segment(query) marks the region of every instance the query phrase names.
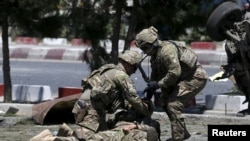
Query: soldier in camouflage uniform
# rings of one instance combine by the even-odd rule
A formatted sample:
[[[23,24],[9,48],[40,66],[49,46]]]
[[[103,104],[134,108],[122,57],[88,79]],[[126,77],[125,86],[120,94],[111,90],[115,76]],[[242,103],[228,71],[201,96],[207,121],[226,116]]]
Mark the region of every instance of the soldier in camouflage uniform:
[[[95,133],[92,131],[86,128],[81,128],[81,132],[79,129],[75,130],[70,129],[65,123],[62,125],[64,129],[64,131],[60,133],[59,133],[61,128],[60,128],[58,133],[55,137],[49,129],[44,130],[39,134],[30,139],[30,141],[134,141],[132,140],[141,141],[159,141],[158,138],[158,134],[154,127],[150,125],[137,123],[121,121],[118,122],[117,122],[113,129],[102,131]],[[65,126],[67,126],[66,128],[68,129],[66,133]],[[79,133],[81,137],[79,140]]]
[[[106,113],[114,113],[118,109],[126,109],[128,110],[132,107],[139,113],[143,114],[146,117],[150,117],[152,113],[137,94],[135,87],[129,76],[135,72],[137,68],[137,64],[141,61],[141,55],[137,52],[128,50],[118,56],[119,60],[118,65],[111,64],[107,64],[94,71],[88,76],[82,80],[82,84],[84,91],[82,95],[76,103],[72,111],[75,116],[76,124],[89,129],[93,132],[96,133],[100,131],[109,130],[106,118]]]
[[[151,75],[150,82],[148,82],[148,87],[143,91],[147,92],[147,97],[151,99],[152,95],[148,95],[160,88],[162,93],[162,98],[163,108],[166,112],[171,122],[172,137],[168,140],[178,141],[182,141],[190,137],[190,135],[187,131],[182,113],[184,106],[192,99],[203,89],[207,82],[207,73],[197,61],[197,56],[193,51],[186,47],[184,47],[173,41],[162,41],[158,39],[158,33],[157,29],[151,26],[150,28],[144,29],[136,35],[136,46],[142,50],[143,52],[151,57],[150,61],[152,70]]]
[[[105,140],[116,141],[130,141],[134,140],[147,141],[158,141],[160,138],[160,126],[158,122],[149,118],[144,117],[143,115],[138,113],[133,109],[129,110],[120,110],[114,114],[110,114],[108,117],[110,121],[114,122],[110,128],[109,130],[102,131],[96,132],[98,133],[93,132],[93,130],[83,127],[77,128],[73,131],[69,126],[64,123],[61,125],[56,136],[52,135],[52,133],[47,129],[43,131],[39,134],[33,137],[30,141],[80,141],[84,140],[91,141],[101,141]],[[153,106],[152,102],[148,102],[143,99],[143,102],[150,107],[152,108],[149,109],[153,110]]]
[[[114,138],[118,140],[129,141],[133,138],[135,140],[148,140],[146,135],[156,135],[154,128],[151,127],[153,122],[148,122],[151,124],[146,125],[138,124],[141,126],[135,126],[134,122],[130,122],[137,119],[138,119],[138,115],[142,115],[139,117],[144,117],[150,119],[153,112],[153,107],[146,102],[141,99],[138,95],[134,85],[129,76],[135,72],[137,68],[137,64],[141,61],[141,55],[135,51],[131,51],[127,50],[124,54],[119,55],[119,61],[118,65],[111,64],[107,64],[94,71],[88,76],[82,80],[82,84],[84,92],[75,104],[72,111],[75,116],[76,123],[78,128],[74,130],[74,131],[64,124],[60,128],[58,132],[57,136],[52,136],[49,130],[45,130],[40,134],[34,137],[31,141],[36,141],[36,139],[46,138],[46,140],[52,140],[50,141],[59,140],[65,141],[90,140],[110,140]],[[137,117],[131,119],[131,114],[118,120],[111,128],[106,119],[107,115],[106,113],[111,114],[117,111],[118,109],[122,109],[128,111],[136,111],[134,117]],[[129,122],[122,122],[125,120],[129,120]],[[116,132],[118,131],[125,131],[123,132]],[[157,140],[157,138],[151,141]],[[140,128],[139,130],[135,128]]]

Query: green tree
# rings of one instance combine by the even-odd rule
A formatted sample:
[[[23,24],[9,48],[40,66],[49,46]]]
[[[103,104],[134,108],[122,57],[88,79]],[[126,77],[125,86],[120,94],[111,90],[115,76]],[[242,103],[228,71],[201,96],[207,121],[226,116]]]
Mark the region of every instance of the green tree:
[[[18,0],[19,4],[19,8],[14,11],[10,13],[10,22],[11,26],[14,30],[18,31],[17,35],[19,36],[23,36],[40,37],[40,38],[47,37],[60,37],[62,33],[61,34],[61,30],[63,26],[64,19],[64,15],[60,14],[59,8],[58,7],[60,0],[52,0],[54,1],[46,0],[41,1],[33,0]]]
[[[90,0],[58,0],[52,1],[46,0],[42,1],[30,0],[20,0],[20,5],[19,12],[15,13],[14,18],[11,18],[13,27],[18,27],[21,35],[41,37],[64,37],[69,39],[76,38],[81,38],[85,41],[90,41],[92,48],[92,61],[89,61],[91,70],[95,69],[105,63],[114,62],[112,63],[117,63],[118,51],[118,43],[119,39],[124,39],[125,43],[124,50],[130,49],[130,45],[137,33],[144,28],[152,25],[159,29],[160,38],[176,40],[183,39],[188,42],[193,41],[186,31],[187,28],[193,29],[193,31],[199,31],[195,34],[197,40],[200,35],[205,35],[205,30],[202,30],[213,7],[211,6],[212,0],[203,0],[199,1],[193,0],[163,0],[159,1],[151,0],[132,1],[134,5],[128,5],[127,0],[114,1],[112,0]],[[99,41],[109,39],[112,41],[112,50],[110,55],[105,52],[105,46],[100,46]],[[126,34],[120,30],[127,26]]]

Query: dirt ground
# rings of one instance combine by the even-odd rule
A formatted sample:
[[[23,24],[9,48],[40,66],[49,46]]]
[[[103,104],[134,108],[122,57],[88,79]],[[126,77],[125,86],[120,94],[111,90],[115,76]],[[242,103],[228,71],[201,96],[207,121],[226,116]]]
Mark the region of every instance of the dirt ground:
[[[4,122],[5,121],[0,122],[0,140],[3,141],[28,141],[34,136],[38,134],[45,129],[49,129],[52,133],[56,134],[56,133],[59,128],[61,124],[51,125],[39,125],[35,123],[33,122],[35,121],[28,119],[24,119],[26,120],[21,120],[17,122],[9,121],[8,120]],[[206,141],[207,139],[206,134],[207,136],[207,126],[205,125],[197,125],[193,124],[191,125],[187,125],[188,129],[192,136],[186,141]],[[168,121],[160,121],[161,127],[161,140],[164,141],[170,137],[171,132],[170,125]],[[76,125],[72,124],[68,124],[73,130],[75,126]],[[4,118],[7,119],[7,117]]]

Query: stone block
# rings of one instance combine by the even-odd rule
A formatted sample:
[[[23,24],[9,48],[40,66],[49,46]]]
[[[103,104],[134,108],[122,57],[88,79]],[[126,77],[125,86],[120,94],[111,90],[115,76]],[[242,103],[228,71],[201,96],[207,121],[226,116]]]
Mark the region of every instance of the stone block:
[[[205,101],[206,109],[209,110],[225,111],[232,112],[238,112],[247,108],[248,107],[248,103],[242,104],[245,99],[245,96],[235,95],[206,95],[205,97]]]
[[[50,100],[52,100],[52,94],[50,86],[42,85],[16,85],[16,84],[12,86],[12,100],[15,102],[21,103],[34,102],[34,103],[39,102]]]

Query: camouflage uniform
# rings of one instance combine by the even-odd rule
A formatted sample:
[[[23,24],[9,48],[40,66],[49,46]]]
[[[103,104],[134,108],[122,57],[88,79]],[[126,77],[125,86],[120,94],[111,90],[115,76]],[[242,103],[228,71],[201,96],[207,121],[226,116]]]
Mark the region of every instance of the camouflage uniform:
[[[145,124],[141,124],[137,123],[140,128],[135,128],[131,129],[128,133],[124,132],[124,127],[135,124],[131,122],[120,121],[115,124],[114,128],[110,129],[111,130],[102,131],[95,133],[92,131],[86,128],[82,127],[73,131],[72,129],[73,134],[64,134],[53,136],[51,132],[47,129],[43,131],[39,134],[30,139],[30,141],[80,141],[84,140],[89,141],[130,141],[134,140],[139,141],[157,141],[158,139],[158,134],[155,129],[155,128],[149,125]]]
[[[126,73],[126,69],[122,63],[118,63],[118,65],[111,64],[107,64],[94,71],[87,77],[83,79],[82,84],[83,88],[85,91],[76,103],[72,111],[75,115],[76,119],[76,123],[82,127],[86,128],[90,130],[95,133],[104,130],[108,130],[108,126],[106,120],[106,113],[114,113],[118,109],[129,109],[132,107],[139,113],[140,113],[147,117],[151,117],[152,111],[149,111],[138,95],[134,85],[128,74]],[[132,51],[127,51],[118,57],[131,65],[136,65],[141,61],[141,56],[137,53]]]
[[[182,112],[185,105],[192,99],[203,89],[207,82],[207,75],[205,71],[192,54],[185,54],[186,49],[185,47],[181,47],[172,41],[161,41],[157,39],[157,31],[154,27],[150,27],[154,29],[145,29],[140,32],[136,37],[136,44],[139,48],[143,47],[143,44],[151,44],[155,52],[151,56],[151,66],[152,70],[150,80],[158,82],[160,89],[161,87],[162,94],[163,108],[166,112],[171,122],[172,136],[172,140],[177,141],[182,141],[190,136],[186,129],[184,119]],[[191,62],[192,65],[189,65],[184,62],[186,57],[187,60],[194,58],[194,62]],[[184,137],[185,133],[187,135]]]
[[[114,141],[134,141],[157,141],[158,139],[157,134],[154,128],[147,125],[140,124],[141,129],[134,129],[130,130],[130,132],[126,134],[125,132],[124,134],[123,128],[127,125],[133,124],[130,122],[121,121],[116,124],[115,128],[111,129],[112,130],[102,131],[97,133],[87,139],[89,141],[101,141],[105,140]],[[153,130],[153,134],[152,132],[151,130]],[[152,133],[149,133],[150,132]]]
[[[160,131],[160,126],[158,122],[149,118],[144,117],[143,115],[138,113],[133,109],[129,110],[122,110],[113,114],[108,114],[108,118],[110,122],[114,123],[115,124],[111,124],[110,129],[108,130],[96,132],[96,133],[89,129],[82,126],[78,126],[80,127],[74,131],[73,135],[79,139],[91,141],[111,140],[116,141],[129,141],[133,140],[156,141],[159,139]],[[135,125],[136,123],[140,128],[141,129],[135,128],[131,129],[129,133],[125,133],[123,129],[127,126],[131,125]]]

